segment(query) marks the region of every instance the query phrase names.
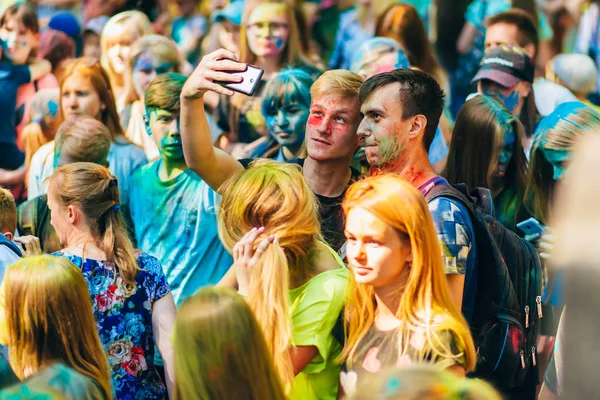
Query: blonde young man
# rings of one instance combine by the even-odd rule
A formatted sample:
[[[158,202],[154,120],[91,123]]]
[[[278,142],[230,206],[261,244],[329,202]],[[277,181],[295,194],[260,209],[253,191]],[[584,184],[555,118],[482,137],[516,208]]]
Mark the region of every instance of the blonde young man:
[[[324,73],[311,87],[311,95],[312,99],[305,137],[308,155],[306,159],[296,161],[303,167],[303,175],[320,202],[320,221],[326,241],[337,251],[344,242],[344,223],[341,201],[347,188],[352,181],[358,178],[358,173],[350,168],[350,163],[360,141],[356,133],[361,120],[358,94],[363,81],[358,75],[344,70],[332,70]],[[246,70],[245,64],[237,62],[237,56],[226,50],[220,49],[204,57],[183,88],[181,98],[181,134],[185,156],[188,166],[215,190],[218,191],[223,182],[237,171],[241,170],[247,166],[247,162],[241,162],[222,150],[213,147],[209,127],[204,110],[204,95],[211,92],[231,96],[234,92],[212,81],[239,82],[240,77],[231,73]]]

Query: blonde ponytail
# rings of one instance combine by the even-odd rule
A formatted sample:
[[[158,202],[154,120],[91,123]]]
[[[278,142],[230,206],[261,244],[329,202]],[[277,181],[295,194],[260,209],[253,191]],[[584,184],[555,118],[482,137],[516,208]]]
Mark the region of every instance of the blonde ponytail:
[[[104,251],[107,261],[112,263],[119,268],[121,277],[126,284],[136,285],[135,279],[139,268],[134,248],[125,229],[126,223],[120,211],[120,206],[116,204],[107,211],[105,217],[106,223],[102,241],[99,247]]]
[[[291,342],[291,318],[289,310],[289,276],[288,261],[283,251],[278,244],[272,244],[266,249],[257,265],[253,268],[250,283],[250,290],[248,296],[248,301],[263,331],[268,349],[272,355],[281,380],[285,384],[291,384],[294,376],[289,350]]]

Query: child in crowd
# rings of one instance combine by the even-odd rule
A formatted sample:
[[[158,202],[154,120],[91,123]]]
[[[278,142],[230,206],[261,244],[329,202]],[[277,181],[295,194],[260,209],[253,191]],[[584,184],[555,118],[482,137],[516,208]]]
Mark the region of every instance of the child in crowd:
[[[577,98],[585,104],[595,109],[600,112],[600,107],[593,104],[588,98],[596,90],[598,70],[593,60],[588,55],[578,54],[559,54],[552,59],[547,65],[546,72],[546,79],[558,83],[571,91]]]
[[[218,282],[232,265],[232,259],[220,242],[217,230],[217,212],[219,197],[199,176],[188,168],[184,157],[180,133],[180,94],[187,77],[177,74],[164,74],[157,77],[149,86],[145,94],[145,131],[160,151],[160,159],[141,168],[134,174],[130,188],[130,207],[136,237],[139,247],[160,260],[169,284],[172,288],[176,304],[194,293],[201,287]]]

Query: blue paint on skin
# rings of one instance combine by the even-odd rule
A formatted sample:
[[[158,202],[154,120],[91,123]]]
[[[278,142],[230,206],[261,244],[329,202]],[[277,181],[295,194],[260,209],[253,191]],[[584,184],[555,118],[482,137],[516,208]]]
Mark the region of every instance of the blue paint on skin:
[[[308,119],[311,100],[310,90],[313,80],[306,72],[298,69],[290,69],[282,72],[271,79],[265,89],[262,108],[269,132],[272,136],[281,146],[285,147],[293,154],[297,152],[304,141],[306,125]]]
[[[149,126],[152,133],[152,137],[158,147],[162,157],[172,160],[183,160],[184,158],[181,138],[180,133],[180,124],[179,113],[174,113],[167,110],[150,110]]]
[[[157,58],[152,58],[148,53],[144,53],[138,57],[134,65],[134,71],[137,72],[150,73],[154,71],[157,75],[161,74],[166,73],[172,70],[172,63],[166,62],[160,63]]]
[[[285,43],[283,38],[282,37],[279,37],[275,38],[275,45],[277,49],[282,49]]]
[[[518,104],[520,92],[517,90],[511,91],[505,94],[497,88],[483,88],[483,94],[489,96],[494,97],[501,101],[511,112],[514,112]]]
[[[58,103],[57,102],[53,100],[49,100],[48,105],[48,111],[52,118],[55,118],[57,114],[59,107]]]

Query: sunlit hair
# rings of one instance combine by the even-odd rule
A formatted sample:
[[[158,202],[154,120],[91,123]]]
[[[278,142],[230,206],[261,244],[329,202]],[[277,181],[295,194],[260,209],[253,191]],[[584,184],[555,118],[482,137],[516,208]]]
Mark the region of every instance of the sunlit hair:
[[[453,302],[444,272],[441,248],[427,204],[420,192],[407,182],[395,175],[380,175],[367,178],[351,185],[346,194],[343,204],[343,208],[346,215],[354,208],[361,208],[371,213],[394,229],[400,237],[409,242],[412,252],[412,263],[407,281],[398,294],[401,298],[399,306],[395,313],[396,318],[403,322],[403,329],[398,329],[398,339],[399,359],[403,356],[408,348],[411,335],[415,330],[423,330],[432,353],[428,354],[421,354],[420,362],[427,362],[427,357],[450,359],[465,359],[467,372],[472,371],[476,363],[474,344],[467,324]],[[374,323],[376,308],[375,292],[372,286],[358,283],[351,273],[348,299],[345,312],[346,332],[346,341],[341,358],[351,363],[358,346]],[[443,342],[438,333],[445,330],[454,336],[458,349],[464,349],[462,353],[457,355]]]
[[[224,288],[206,287],[201,289],[193,296],[185,300],[178,311],[173,337],[176,381],[175,388],[175,399],[209,399],[218,400],[241,399],[266,399],[281,400],[285,398],[284,391],[260,326],[256,318],[245,300],[233,290]]]
[[[564,151],[571,153],[576,143],[584,136],[590,133],[600,133],[600,114],[593,109],[580,102],[568,102],[559,105],[550,115],[541,120],[535,134],[530,157],[530,172],[526,198],[533,198],[532,212],[540,221],[548,223],[549,206],[552,200],[555,185],[553,167],[546,159],[542,151],[547,150]]]
[[[112,16],[107,22],[103,29],[101,37],[101,52],[102,56],[101,61],[110,78],[111,85],[114,87],[122,87],[124,84],[124,77],[116,72],[111,65],[107,55],[109,49],[114,45],[118,44],[128,46],[132,44],[139,38],[154,33],[151,23],[147,16],[142,12],[135,10],[129,10]]]
[[[70,205],[78,207],[84,215],[89,229],[96,245],[105,253],[107,262],[115,269],[115,280],[118,271],[123,281],[129,284],[136,284],[135,278],[139,269],[136,259],[133,246],[126,231],[126,224],[121,211],[114,207],[120,204],[118,187],[116,178],[109,173],[108,169],[97,164],[86,162],[76,162],[59,167],[49,178],[48,196],[53,198],[60,205],[65,208]]]
[[[360,88],[364,81],[360,76],[353,72],[341,69],[331,70],[325,72],[315,81],[310,90],[312,99],[327,95],[348,98],[354,98],[358,99]]]
[[[309,74],[302,70],[298,69],[286,69],[273,77],[268,82],[263,93],[262,110],[263,115],[274,115],[281,107],[291,104],[299,104],[310,109],[311,101],[310,88],[314,80]],[[300,152],[299,157],[306,157],[306,147],[304,143]],[[280,146],[277,147],[271,151],[276,152]]]
[[[382,56],[392,53],[398,54],[397,55],[398,60],[395,67],[398,68],[409,68],[409,62],[406,53],[400,44],[395,39],[380,37],[375,37],[366,42],[357,50],[351,69],[352,72],[359,74],[366,68],[379,61]]]
[[[501,397],[492,386],[480,379],[461,378],[450,372],[433,365],[415,365],[402,368],[397,367],[382,371],[360,384],[355,394],[349,397],[349,400],[386,400],[409,399],[444,400],[455,399],[482,400],[501,400]]]
[[[187,77],[183,75],[174,73],[167,73],[158,76],[151,82],[146,92],[144,101],[146,110],[165,110],[174,113],[180,113],[180,95],[183,87],[187,79]]]
[[[54,139],[57,127],[58,116],[58,112],[60,101],[60,91],[57,89],[43,89],[35,93],[31,101],[30,114],[30,123],[25,126],[22,132],[22,139],[25,152],[25,165],[28,170],[32,158],[36,151],[43,145]]]
[[[268,160],[260,160],[253,163],[249,169],[239,172],[224,183],[220,191],[223,195],[218,219],[219,223],[219,234],[225,247],[231,252],[235,244],[249,231],[255,227],[265,227],[265,233],[256,241],[255,246],[267,235],[274,234],[278,241],[278,245],[270,245],[261,257],[258,265],[253,268],[248,300],[264,332],[268,348],[273,357],[283,384],[291,382],[293,375],[288,349],[291,337],[291,319],[289,311],[289,296],[288,289],[298,287],[309,279],[313,271],[311,261],[315,253],[317,242],[322,240],[318,215],[318,207],[315,195],[309,187],[297,165],[279,163]]]
[[[60,84],[61,100],[63,96],[63,90],[64,84],[68,78],[75,75],[88,80],[98,94],[100,101],[105,107],[101,114],[100,121],[109,129],[114,141],[117,136],[124,136],[123,128],[121,127],[120,120],[118,115],[110,81],[108,75],[97,60],[89,57],[83,57],[67,62],[65,68],[62,82]],[[61,123],[64,119],[64,112],[61,105]]]
[[[5,24],[10,20],[13,20],[20,24],[25,28],[35,34],[40,33],[40,28],[36,11],[33,6],[25,2],[19,2],[8,7],[4,12],[0,18],[0,28],[4,28]],[[29,55],[29,59],[35,57],[37,53],[37,49],[33,47]]]
[[[161,35],[148,35],[140,38],[134,42],[130,49],[129,57],[127,61],[125,74],[124,75],[126,99],[125,100],[125,105],[129,105],[140,98],[134,87],[133,78],[136,63],[138,59],[142,54],[147,53],[154,59],[159,59],[163,62],[167,62],[171,64],[172,72],[183,73],[183,60],[176,43],[172,40]]]
[[[109,131],[104,124],[92,117],[86,116],[79,116],[67,120],[60,125],[55,141],[55,155],[65,155],[75,162],[91,162],[106,166],[111,144],[111,136]]]
[[[447,165],[443,175],[451,184],[464,183],[470,188],[483,187],[490,189],[495,197],[504,189],[509,188],[514,189],[514,198],[507,203],[507,207],[516,202],[518,208],[522,203],[527,183],[527,162],[520,138],[523,137],[524,129],[518,118],[513,116],[505,106],[493,98],[479,95],[465,103],[460,110],[456,119],[449,151]],[[507,167],[506,172],[499,185],[493,181],[492,176],[500,155],[499,145],[505,132],[510,129],[514,131],[515,139],[512,157]]]
[[[56,362],[60,362],[95,381],[106,397],[111,398],[109,365],[97,331],[87,284],[80,270],[66,258],[46,255],[24,258],[8,268],[3,281],[10,364],[18,377],[22,379]]]
[[[376,32],[376,36],[382,36],[394,39],[398,42],[407,54],[411,66],[415,67],[433,76],[439,83],[442,87],[447,88],[449,80],[447,74],[443,69],[438,62],[432,45],[428,38],[423,22],[419,16],[416,9],[411,4],[394,4],[378,21]]]
[[[0,233],[4,233],[9,232],[14,235],[16,231],[17,221],[17,213],[16,204],[13,196],[10,190],[4,188],[0,186]]]

